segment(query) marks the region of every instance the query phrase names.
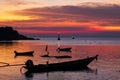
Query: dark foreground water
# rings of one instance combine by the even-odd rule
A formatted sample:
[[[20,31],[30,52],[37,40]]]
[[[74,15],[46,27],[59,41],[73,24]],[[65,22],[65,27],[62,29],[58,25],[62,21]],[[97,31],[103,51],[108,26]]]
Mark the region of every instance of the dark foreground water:
[[[0,62],[0,66],[5,66],[1,62],[5,62],[11,64],[9,65],[16,64],[22,64],[28,59],[32,59],[34,62],[34,64],[46,64],[46,61],[49,61],[49,63],[54,63],[68,61],[72,60],[81,59],[89,56],[93,56],[97,54],[99,54],[99,56],[98,61],[94,61],[90,64],[88,65],[89,69],[88,70],[72,71],[61,71],[45,73],[35,73],[28,76],[27,76],[23,73],[27,70],[22,70],[22,74],[19,69],[23,66],[0,67],[0,80],[120,80],[120,40],[104,39],[78,39],[72,40],[66,39],[59,41],[58,41],[55,39],[41,39],[43,40],[33,41],[22,41],[4,42],[0,42]],[[59,55],[57,56],[65,55],[69,55],[73,57],[70,59],[65,59],[47,58],[43,58],[40,56],[46,54],[45,49],[45,45],[48,45],[48,50],[51,56],[54,56]],[[14,50],[19,51],[30,51],[34,50],[34,57],[21,56],[15,57],[14,54]],[[56,50],[58,46],[63,47],[72,47],[72,52],[62,52],[58,53]]]

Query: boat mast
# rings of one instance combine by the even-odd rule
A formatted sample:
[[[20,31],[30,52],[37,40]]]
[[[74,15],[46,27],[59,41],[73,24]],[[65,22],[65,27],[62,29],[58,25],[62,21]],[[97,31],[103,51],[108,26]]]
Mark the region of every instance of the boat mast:
[[[48,45],[47,44],[45,50],[47,53],[48,49]]]

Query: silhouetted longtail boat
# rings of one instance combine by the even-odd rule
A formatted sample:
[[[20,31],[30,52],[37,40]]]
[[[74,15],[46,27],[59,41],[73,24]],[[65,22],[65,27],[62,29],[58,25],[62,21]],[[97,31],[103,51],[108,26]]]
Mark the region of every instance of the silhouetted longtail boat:
[[[95,56],[86,58],[78,60],[65,62],[57,63],[50,63],[49,65],[47,61],[47,64],[42,64],[34,65],[32,60],[27,60],[25,64],[24,68],[28,70],[28,72],[43,72],[58,71],[72,70],[76,69],[74,70],[79,69],[83,69],[87,68],[87,65],[93,61],[95,58],[97,60],[98,55]]]
[[[60,38],[60,34],[58,34],[58,40],[62,40]]]
[[[24,52],[20,52],[14,51],[16,57],[17,56],[33,56],[34,51]]]

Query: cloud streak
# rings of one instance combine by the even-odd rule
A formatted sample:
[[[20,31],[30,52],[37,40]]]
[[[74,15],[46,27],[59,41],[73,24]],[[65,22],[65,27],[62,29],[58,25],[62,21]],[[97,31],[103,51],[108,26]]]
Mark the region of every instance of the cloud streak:
[[[7,4],[17,6],[22,5],[33,4],[37,4],[37,2],[30,1],[22,0],[4,0],[4,3]]]

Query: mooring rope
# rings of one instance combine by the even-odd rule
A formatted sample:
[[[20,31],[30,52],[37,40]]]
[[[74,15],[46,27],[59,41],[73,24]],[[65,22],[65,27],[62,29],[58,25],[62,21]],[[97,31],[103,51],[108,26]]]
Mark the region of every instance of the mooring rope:
[[[2,66],[0,66],[1,67],[7,67],[16,66],[26,65],[24,64],[14,64],[10,65],[9,63],[4,62],[0,62],[0,64],[2,64]],[[25,73],[22,73],[22,69],[25,67],[23,66],[20,68],[20,73],[21,73],[23,74]]]
[[[0,62],[0,64],[5,64],[1,66],[0,67],[5,67],[9,66],[9,63],[4,62]]]
[[[4,62],[0,62],[0,64],[4,64],[1,66],[0,67],[6,67],[15,66],[19,66],[24,65],[26,64],[15,64],[11,65],[8,63]]]

